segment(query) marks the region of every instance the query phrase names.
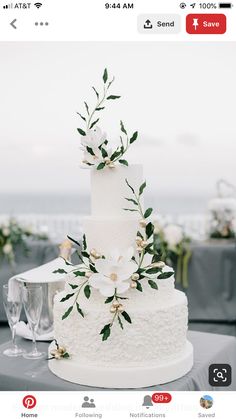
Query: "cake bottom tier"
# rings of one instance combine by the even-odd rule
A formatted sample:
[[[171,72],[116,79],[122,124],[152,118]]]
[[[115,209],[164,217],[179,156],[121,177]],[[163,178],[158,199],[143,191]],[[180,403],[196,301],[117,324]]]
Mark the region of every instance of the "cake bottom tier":
[[[74,358],[70,360],[49,360],[49,369],[57,376],[64,380],[82,385],[85,385],[94,387],[118,389],[143,388],[166,383],[173,381],[183,376],[189,372],[193,365],[193,348],[191,343],[186,340],[186,345],[183,351],[179,357],[171,360],[160,363],[154,366],[117,368],[108,366],[108,368],[85,365],[79,358]],[[49,349],[49,353],[56,346],[52,343]]]
[[[70,359],[54,360],[49,361],[49,367],[53,373],[66,380],[85,385],[109,388],[134,388],[147,387],[171,381],[181,377],[189,371],[193,364],[193,352],[191,344],[186,339],[188,316],[187,300],[185,294],[173,289],[173,281],[169,279],[164,281],[160,280],[158,291],[146,290],[141,297],[139,292],[128,291],[126,296],[131,298],[124,302],[125,308],[131,317],[132,324],[125,323],[122,331],[117,321],[113,324],[111,335],[107,341],[102,341],[100,333],[103,326],[109,322],[111,316],[108,305],[104,303],[99,293],[95,290],[89,300],[81,296],[80,305],[85,315],[84,319],[74,310],[68,318],[62,320],[63,315],[71,303],[67,301],[60,303],[61,297],[65,297],[66,291],[55,296],[54,315],[55,337],[60,346],[64,346],[70,355]]]

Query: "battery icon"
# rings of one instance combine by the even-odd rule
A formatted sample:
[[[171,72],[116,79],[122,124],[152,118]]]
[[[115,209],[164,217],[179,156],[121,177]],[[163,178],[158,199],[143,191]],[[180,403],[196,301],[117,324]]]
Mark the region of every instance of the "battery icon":
[[[223,2],[225,3],[219,3],[219,8],[225,9],[229,9],[232,8],[233,4],[232,6],[232,3],[227,3]]]

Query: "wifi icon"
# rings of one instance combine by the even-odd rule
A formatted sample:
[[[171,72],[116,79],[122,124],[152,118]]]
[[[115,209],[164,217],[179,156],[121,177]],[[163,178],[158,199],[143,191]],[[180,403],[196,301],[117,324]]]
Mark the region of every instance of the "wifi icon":
[[[43,4],[38,2],[34,4],[36,8],[37,6],[38,10],[42,5]]]

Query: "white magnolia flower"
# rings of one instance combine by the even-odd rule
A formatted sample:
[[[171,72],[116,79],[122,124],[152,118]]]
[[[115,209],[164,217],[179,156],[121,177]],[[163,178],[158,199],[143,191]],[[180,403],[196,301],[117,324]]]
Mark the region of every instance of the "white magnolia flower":
[[[136,263],[130,259],[133,257],[133,248],[129,248],[126,252],[122,253],[117,250],[112,251],[106,259],[98,259],[95,263],[95,267],[98,273],[93,273],[89,279],[89,284],[93,287],[99,290],[102,295],[106,297],[113,296],[116,289],[118,294],[123,293],[129,289],[130,285],[129,281],[132,274],[136,271],[137,267]]]
[[[10,229],[8,227],[4,227],[6,228],[3,228],[2,232],[5,237],[8,237],[10,234]]]
[[[3,253],[6,255],[8,255],[12,253],[13,249],[11,244],[9,243],[8,243],[4,245],[3,248]]]
[[[81,145],[85,147],[85,148],[88,147],[92,148],[93,150],[98,149],[101,144],[103,144],[106,139],[106,133],[102,132],[102,130],[98,127],[97,127],[93,130],[91,129],[86,132],[88,133],[84,136],[81,136]]]
[[[179,244],[183,239],[183,232],[181,227],[177,225],[171,224],[170,224],[163,229],[164,237],[169,246],[173,247]]]

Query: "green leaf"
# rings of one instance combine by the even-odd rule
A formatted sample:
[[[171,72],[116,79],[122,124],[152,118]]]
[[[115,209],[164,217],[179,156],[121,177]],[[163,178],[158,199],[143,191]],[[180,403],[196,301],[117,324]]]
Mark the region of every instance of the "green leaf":
[[[141,281],[136,281],[137,286],[136,289],[141,292],[143,291],[142,286],[140,282]]]
[[[92,154],[90,155],[95,156],[95,154],[92,148],[87,146],[86,148],[89,154]]]
[[[122,311],[124,312],[121,312],[121,314],[127,322],[131,324],[132,322],[130,317],[126,311]]]
[[[111,324],[108,324],[104,326],[100,333],[100,335],[103,335],[102,339],[103,341],[107,340],[110,335],[111,331]]]
[[[79,285],[70,284],[69,285],[73,290],[79,287],[77,286]]]
[[[96,89],[97,88],[93,87],[92,88],[94,91],[97,97],[98,100],[99,98],[99,94]]]
[[[66,319],[71,313],[73,309],[73,306],[70,306],[68,310],[66,311],[62,317],[62,320]]]
[[[130,140],[130,144],[131,144],[137,140],[138,136],[138,132],[136,131],[132,136]]]
[[[55,274],[59,273],[60,274],[67,274],[67,272],[63,269],[60,268],[52,272]]]
[[[110,323],[106,325],[105,325],[101,331],[100,334],[102,334],[108,329],[112,326],[111,325]]]
[[[118,321],[121,328],[123,331],[124,327],[123,324],[120,318],[120,316],[118,316]]]
[[[158,290],[158,287],[155,281],[151,280],[148,280],[148,285],[149,283],[150,287],[156,290]]]
[[[94,265],[90,264],[89,267],[90,265],[90,270],[95,273],[97,273],[97,271]]]
[[[86,236],[87,235],[83,234],[83,249],[86,250],[87,248]]]
[[[86,110],[89,116],[89,108],[87,103],[85,102],[84,102],[86,109]]]
[[[77,128],[78,132],[83,136],[87,136],[86,135],[85,131],[79,128]]]
[[[79,276],[84,277],[85,276],[85,272],[78,271],[74,271],[73,273],[77,278]]]
[[[86,122],[86,118],[78,112],[77,113],[81,118],[83,120]]]
[[[68,294],[60,300],[60,302],[64,302],[68,300],[76,294],[74,293],[70,294]]]
[[[118,161],[120,162],[119,163],[124,165],[127,166],[129,165],[127,161],[127,160],[122,159]]]
[[[107,100],[113,100],[118,99],[122,96],[111,95],[107,97]]]
[[[140,231],[138,231],[137,234],[138,237],[142,238],[143,241],[144,239],[144,238]]]
[[[68,262],[67,260],[63,258],[64,261],[67,266],[74,266],[73,263]]]
[[[135,205],[138,206],[138,204],[136,200],[129,198],[124,198],[128,201],[131,202]]]
[[[67,234],[67,238],[74,243],[80,247],[81,247],[80,243],[68,235]]]
[[[123,208],[123,210],[133,212],[138,212],[138,210],[133,209]]]
[[[146,181],[140,186],[139,191],[139,196],[142,195],[143,192],[146,187]]]
[[[113,301],[114,297],[115,296],[110,296],[112,297],[108,297],[105,301],[105,304],[111,303]]]
[[[153,210],[152,208],[148,208],[145,212],[144,214],[144,218],[147,218],[152,214]]]
[[[76,302],[76,305],[78,313],[83,317],[84,317],[84,314],[80,307],[79,303]]]
[[[162,269],[155,267],[148,269],[146,271],[147,274],[156,274],[162,271],[160,270]]]
[[[125,134],[127,135],[127,132],[122,121],[120,121],[121,131]]]
[[[108,72],[106,68],[105,69],[103,75],[103,81],[105,85],[108,79]]]
[[[148,239],[151,237],[154,231],[154,226],[151,222],[147,224],[146,229],[146,234]]]
[[[90,126],[90,130],[91,129],[99,122],[99,118],[93,122]]]
[[[101,151],[103,159],[104,158],[108,157],[108,152],[107,154],[106,148],[105,150],[102,146]]]
[[[134,188],[130,185],[127,179],[125,179],[127,185],[131,190],[134,195],[135,193]]]
[[[70,356],[68,352],[65,352],[62,356],[62,357],[67,359],[67,358],[71,357]]]
[[[88,258],[91,256],[85,251],[82,251],[81,253],[83,257]]]
[[[161,261],[161,255],[160,255],[155,252],[155,253],[152,258],[152,263],[158,262]]]
[[[165,272],[161,274],[158,276],[158,279],[166,279],[172,276],[173,276],[174,272]]]
[[[124,300],[128,300],[130,298],[117,296],[117,299]]]
[[[106,164],[102,162],[97,166],[97,170],[99,170],[103,169],[106,165]]]
[[[112,161],[121,155],[121,152],[118,148],[111,156],[110,160],[111,158],[111,162]]]
[[[102,340],[105,341],[107,340],[111,333],[110,327],[109,329],[106,329],[106,330],[103,334]]]
[[[145,252],[150,254],[153,255],[154,253],[153,247],[153,243],[150,243],[150,245],[149,243],[147,247],[146,245]]]
[[[105,107],[100,107],[96,108],[96,111],[100,111],[105,109]]]
[[[84,289],[84,293],[87,299],[89,299],[91,294],[91,290],[89,285],[86,285]]]

